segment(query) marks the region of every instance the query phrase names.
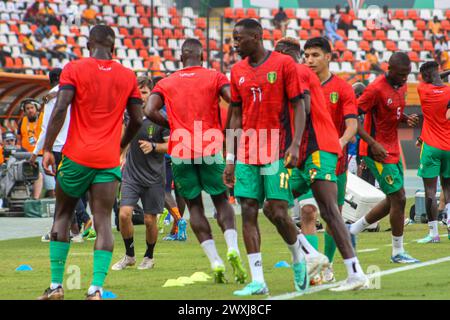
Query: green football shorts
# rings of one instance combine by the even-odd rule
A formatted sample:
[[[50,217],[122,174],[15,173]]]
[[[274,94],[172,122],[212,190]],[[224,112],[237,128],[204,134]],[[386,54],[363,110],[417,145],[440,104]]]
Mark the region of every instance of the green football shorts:
[[[447,151],[436,148],[429,145],[424,142],[422,145],[420,157],[420,164],[418,172],[418,176],[425,178],[435,178],[441,176],[445,178],[450,178],[450,151]]]
[[[225,167],[224,159],[222,154],[218,154],[212,156],[189,160],[176,158],[172,157],[172,170],[175,184],[177,191],[183,197],[189,200],[197,198],[201,193],[202,190],[213,196],[221,194],[228,190],[223,181],[223,174]]]
[[[58,168],[57,179],[60,186],[64,193],[74,198],[79,198],[83,196],[93,184],[106,183],[117,181],[121,182],[121,173],[120,166],[109,169],[98,169],[86,167],[75,162],[64,156]]]
[[[378,162],[367,156],[364,156],[363,159],[367,165],[367,166],[377,180],[379,184],[382,191],[387,195],[394,193],[402,189],[404,185],[404,180],[403,165],[401,160],[395,164],[386,164]]]
[[[295,168],[292,170],[291,183],[292,192],[296,195],[302,195],[307,193],[310,191],[310,187],[313,182],[317,180],[322,180],[336,182],[337,178],[335,172],[338,158],[336,154],[323,151],[315,151],[308,157],[303,165],[303,168]]]
[[[284,167],[284,159],[279,159],[279,160],[270,164],[260,165],[253,165],[245,164],[241,162],[237,161],[235,171],[236,181],[234,191],[235,197],[242,198],[256,199],[261,207],[265,200],[282,200],[287,201],[290,206],[293,205],[293,199],[290,187],[290,175],[289,170]]]
[[[337,197],[338,206],[343,206],[345,202],[345,198],[347,181],[347,174],[346,172],[337,176],[337,186],[338,190]]]

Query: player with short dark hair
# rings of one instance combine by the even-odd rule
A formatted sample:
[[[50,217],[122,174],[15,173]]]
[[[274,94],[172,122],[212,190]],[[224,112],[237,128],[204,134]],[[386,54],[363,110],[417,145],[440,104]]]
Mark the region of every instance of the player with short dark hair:
[[[312,69],[303,64],[299,64],[300,60],[300,45],[296,39],[286,38],[279,41],[276,46],[276,51],[289,55],[296,61],[297,74],[301,82],[304,91],[307,113],[307,125],[303,135],[300,153],[301,155],[298,168],[294,168],[291,177],[291,187],[295,197],[306,194],[311,190],[318,204],[321,215],[327,224],[328,228],[332,233],[344,260],[348,275],[347,280],[340,286],[331,290],[336,291],[356,290],[367,286],[368,281],[359,263],[351,244],[349,234],[342,220],[337,203],[336,168],[338,160],[338,156],[342,155],[342,146],[330,112],[324,107],[327,103],[319,78]],[[310,224],[315,222],[315,216],[312,220],[309,215],[315,213],[311,210],[302,210]],[[317,250],[306,241],[305,249],[317,256]],[[315,273],[319,273],[324,266],[327,271],[328,260],[325,256],[326,262],[318,267]],[[301,224],[308,231],[315,231],[310,226]]]
[[[400,151],[398,135],[398,126],[400,122],[405,122],[412,127],[416,126],[418,122],[418,115],[404,115],[407,76],[411,71],[411,64],[408,55],[402,52],[395,52],[389,60],[389,68],[387,74],[379,76],[375,81],[368,85],[358,102],[359,112],[366,114],[364,120],[364,128],[358,124],[358,133],[362,139],[360,143],[360,153],[369,169],[373,173],[386,197],[366,215],[351,225],[350,232],[356,235],[372,224],[389,215],[392,232],[392,254],[391,261],[395,263],[415,263],[419,261],[407,254],[403,247],[404,211],[406,202],[404,185],[403,164],[400,158]]]
[[[437,183],[437,179],[441,177],[442,192],[447,200],[446,207],[448,214],[447,222],[450,221],[450,129],[450,122],[446,116],[450,109],[450,88],[444,84],[439,74],[439,64],[434,61],[424,62],[420,68],[420,72],[422,76],[423,82],[419,83],[417,90],[420,98],[424,121],[421,136],[422,143],[420,155],[420,163],[418,176],[422,177],[425,189],[426,205],[426,210],[428,219],[429,233],[426,237],[418,241],[420,243],[433,243],[440,242],[438,230],[438,211],[436,199]],[[448,227],[449,235],[450,240],[450,227]]]
[[[215,281],[219,283],[225,283],[225,266],[217,251],[209,223],[205,216],[202,195],[202,190],[209,193],[217,211],[217,221],[223,232],[228,247],[227,258],[233,268],[236,282],[244,283],[247,275],[242,265],[239,250],[235,221],[234,210],[228,202],[227,189],[222,180],[222,176],[225,165],[222,153],[223,143],[223,136],[219,116],[219,97],[230,100],[229,80],[224,75],[214,70],[210,70],[202,67],[203,57],[203,47],[198,39],[187,39],[183,44],[181,57],[184,68],[159,81],[153,90],[145,109],[145,114],[153,121],[171,129],[168,149],[172,159],[172,167],[174,179],[177,190],[185,200],[189,209],[191,226],[195,234],[210,262]],[[167,110],[167,119],[161,115],[160,111],[165,103]]]
[[[65,120],[68,106],[71,105],[71,119],[67,139],[62,151],[64,157],[59,168],[57,178],[55,220],[51,231],[50,252],[51,285],[39,299],[44,300],[60,300],[64,298],[63,285],[64,268],[70,246],[69,239],[69,229],[78,199],[89,191],[90,207],[94,216],[97,235],[94,248],[93,279],[87,295],[87,300],[101,300],[103,285],[112,259],[113,241],[111,226],[111,214],[118,184],[121,178],[120,165],[120,157],[121,149],[125,148],[140,128],[142,121],[142,102],[134,73],[120,64],[112,60],[115,38],[114,32],[109,26],[97,25],[91,29],[87,46],[91,57],[67,63],[61,75],[58,97],[45,140],[43,166],[47,173],[55,175],[55,159],[52,152],[52,146]],[[130,121],[121,140],[123,114],[126,108],[130,116]]]
[[[301,138],[305,124],[305,112],[301,97],[302,91],[296,71],[295,63],[291,58],[276,52],[267,51],[262,45],[262,26],[254,19],[243,19],[234,26],[233,35],[236,51],[243,59],[231,68],[231,115],[228,128],[239,132],[242,128],[242,135],[238,136],[237,160],[235,164],[236,153],[233,136],[227,133],[227,164],[224,174],[225,185],[234,189],[235,197],[240,199],[242,210],[243,232],[252,278],[252,282],[241,290],[235,291],[234,294],[240,296],[268,294],[268,289],[264,279],[261,250],[261,236],[257,220],[259,207],[267,200],[267,216],[274,225],[288,247],[293,257],[294,285],[297,291],[304,291],[308,288],[309,280],[305,258],[297,234],[296,226],[287,213],[288,206],[293,201],[290,189],[290,175],[287,167],[291,168],[297,163]],[[295,115],[295,133],[293,137],[291,131],[288,102],[291,102]]]
[[[321,82],[321,86],[325,96],[325,100],[335,126],[338,132],[340,145],[343,152],[338,161],[336,171],[338,192],[337,201],[341,214],[345,200],[345,196],[347,180],[348,158],[347,144],[353,139],[357,132],[357,118],[358,114],[355,95],[350,85],[344,80],[330,72],[329,67],[332,52],[328,40],[322,37],[317,37],[308,40],[305,44],[304,49],[304,54],[305,64],[315,72]],[[331,234],[331,230],[327,227],[324,238],[325,240],[325,246],[324,253],[332,264],[336,249],[336,245]],[[329,269],[324,271],[325,276],[323,281],[327,282],[334,281],[334,276],[331,264]]]

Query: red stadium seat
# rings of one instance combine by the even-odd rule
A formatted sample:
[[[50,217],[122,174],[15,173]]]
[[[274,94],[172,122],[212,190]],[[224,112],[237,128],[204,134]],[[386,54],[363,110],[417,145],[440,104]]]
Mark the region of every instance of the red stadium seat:
[[[148,59],[149,57],[149,55],[148,50],[142,49],[140,50],[139,51],[139,56],[143,58],[144,59]]]
[[[72,49],[73,53],[79,58],[81,58],[83,56],[80,48],[76,48],[76,47]]]
[[[342,41],[336,40],[338,41],[335,41],[334,45],[334,49],[340,52],[342,52],[346,50],[347,49],[345,43]]]
[[[205,34],[204,34],[203,30],[199,29],[195,29],[194,31],[194,35],[200,39],[201,39],[201,40],[205,38]]]
[[[183,39],[184,37],[183,31],[180,29],[175,29],[174,31],[174,35],[175,39]]]
[[[138,16],[143,17],[149,17],[150,15],[149,11],[147,10],[146,9],[144,6],[140,5],[136,7],[136,12]]]
[[[14,24],[10,24],[9,26],[10,32],[15,32],[13,33],[17,35],[20,34],[19,28],[18,25]]]
[[[120,27],[122,28],[119,28],[119,34],[125,36],[125,37],[129,37],[130,36],[129,33],[128,29],[124,27]]]
[[[145,49],[146,47],[142,39],[135,39],[134,48],[137,49]]]
[[[383,30],[376,30],[375,35],[375,39],[378,40],[384,41],[387,40],[385,31]]]
[[[204,18],[197,18],[196,21],[196,27],[202,29],[206,29],[206,19]]]
[[[450,19],[450,9],[447,9],[445,13],[446,18],[449,19]]]
[[[228,7],[229,8],[225,8],[224,12],[224,16],[226,19],[230,19],[234,20],[235,19],[235,15],[233,9]]]
[[[413,9],[410,9],[407,11],[407,15],[408,19],[414,20],[418,20],[419,18],[417,11]]]
[[[143,37],[143,33],[141,28],[133,28],[133,37],[136,38],[141,38]]]
[[[167,41],[167,40],[163,38],[159,38],[157,42],[159,47],[162,47],[164,49],[168,48]]]
[[[372,41],[374,40],[373,36],[373,32],[370,30],[365,30],[364,32],[363,30],[363,34],[362,36],[364,40],[368,41]]]
[[[389,51],[396,51],[398,50],[397,46],[394,41],[387,40],[385,44],[386,46],[386,50]]]
[[[134,48],[134,45],[131,39],[129,38],[125,38],[124,41],[124,46],[126,46],[128,48]]]
[[[179,15],[176,7],[170,7],[169,9],[169,13],[171,17],[178,17]]]
[[[272,38],[272,36],[269,30],[265,29],[263,31],[263,40],[271,40]]]
[[[405,14],[404,10],[400,9],[396,9],[398,10],[395,10],[395,12],[393,16],[393,19],[404,20],[405,18]]]
[[[183,24],[182,26],[181,21],[179,17],[175,17],[171,19],[171,24],[176,28],[183,28]]]
[[[281,39],[282,37],[283,39],[283,35],[281,31],[282,30],[276,29],[274,30],[273,31],[273,38],[275,42]]]
[[[424,33],[420,30],[417,30],[413,31],[413,38],[417,41],[423,41],[424,39]]]
[[[425,21],[423,20],[417,20],[416,23],[416,28],[419,30],[423,31],[427,30],[427,26]]]
[[[319,30],[324,30],[324,26],[323,21],[322,19],[315,19],[313,23],[313,28]]]
[[[15,66],[15,64],[12,58],[7,56],[5,58],[5,68],[14,68]]]
[[[43,66],[47,68],[51,68],[50,67],[49,61],[45,58],[41,58],[41,61],[40,59],[42,66]]]
[[[412,41],[411,44],[411,48],[413,51],[417,51],[418,52],[422,50],[422,48],[420,42],[416,41]]]
[[[420,62],[420,59],[418,54],[416,53],[418,52],[412,51],[407,53],[411,61],[416,62]]]
[[[370,50],[370,46],[368,41],[364,40],[361,40],[359,44],[360,49],[364,51],[368,51]]]
[[[351,51],[347,50],[343,52],[342,61],[353,62],[354,60],[353,52]]]
[[[317,9],[310,9],[309,12],[309,17],[312,19],[320,19],[319,12]]]
[[[246,16],[245,12],[243,8],[236,8],[235,11],[235,19],[239,19],[238,20],[245,18]]]
[[[209,42],[210,51],[211,50],[219,50],[218,46],[217,45],[217,41],[212,39]]]
[[[15,58],[14,61],[14,67],[20,69],[22,69],[24,67],[22,58],[18,57],[19,58]],[[47,62],[48,64],[48,61]]]
[[[144,27],[150,27],[149,18],[145,17],[141,17],[140,19],[139,17],[139,23]]]
[[[389,64],[387,62],[383,62],[380,64],[380,68],[385,72],[387,72],[389,67]]]
[[[347,36],[345,32],[346,31],[342,29],[338,29],[337,32],[337,34],[341,36],[343,39],[344,40],[348,40]]]
[[[423,41],[423,51],[429,51],[434,52],[434,47],[432,42],[428,40],[424,40],[426,41]]]
[[[260,18],[257,12],[254,8],[251,8],[247,9],[247,17],[249,18],[258,19]]]
[[[297,17],[296,16],[294,10],[290,8],[284,10],[286,14],[289,19],[293,19]]]
[[[174,37],[172,30],[172,29],[165,28],[163,31],[163,37],[167,39],[173,39]]]
[[[312,29],[311,32],[310,37],[312,38],[317,37],[321,37],[322,35],[322,34],[319,30],[315,29]]]
[[[299,31],[299,37],[301,40],[305,40],[309,39],[309,34],[307,30],[302,29],[300,30]]]
[[[114,13],[118,15],[119,16],[125,16],[125,15],[121,6],[115,6],[114,9]]]
[[[163,57],[164,59],[173,61],[175,60],[173,56],[172,50],[170,49],[165,49],[163,53]]]
[[[449,31],[450,29],[450,24],[449,20],[442,20],[441,23],[441,28],[445,30],[445,31]]]
[[[163,37],[163,33],[161,29],[157,28],[154,28],[153,31],[153,35],[156,37],[162,38]]]
[[[301,21],[301,29],[305,29],[307,30],[311,29],[311,27],[310,20],[304,19],[302,20]]]

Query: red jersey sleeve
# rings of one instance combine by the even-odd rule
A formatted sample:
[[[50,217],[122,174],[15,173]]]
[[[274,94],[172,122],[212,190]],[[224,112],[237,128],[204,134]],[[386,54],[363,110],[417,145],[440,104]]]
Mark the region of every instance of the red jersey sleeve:
[[[76,87],[76,81],[74,68],[72,63],[68,63],[63,69],[60,76],[60,81],[59,83],[60,89],[75,89]]]
[[[140,91],[138,87],[137,81],[135,77],[134,78],[134,85],[131,91],[130,95],[128,99],[128,104],[141,104],[143,103]]]
[[[303,93],[309,93],[311,89],[310,82],[310,76],[309,72],[308,72],[302,68],[299,68],[298,71],[298,76],[300,81],[300,85],[303,90]]]
[[[343,109],[342,107],[344,119],[355,118],[357,118],[358,114],[358,111],[356,97],[352,87],[346,83],[345,84],[342,89]]]
[[[241,106],[242,104],[242,98],[240,94],[237,86],[237,82],[238,80],[234,77],[234,73],[232,69],[231,74],[231,89],[230,87],[231,95],[231,105],[234,106]]]
[[[370,111],[373,108],[377,101],[377,96],[378,98],[376,87],[373,85],[369,85],[364,91],[362,95],[360,97],[357,102],[358,104],[359,113],[366,113]]]
[[[286,60],[283,66],[283,70],[284,76],[283,82],[285,87],[285,90],[290,101],[290,102],[294,102],[299,99],[300,99],[303,93],[302,89],[298,75],[297,68],[296,64],[292,58]]]
[[[164,90],[162,84],[161,86],[161,81],[156,84],[156,85],[152,90],[152,94],[155,94],[160,96],[163,101],[164,101]]]
[[[224,86],[230,85],[230,83],[227,77],[223,74],[219,72],[217,74],[217,89],[219,93],[221,93],[220,92]]]

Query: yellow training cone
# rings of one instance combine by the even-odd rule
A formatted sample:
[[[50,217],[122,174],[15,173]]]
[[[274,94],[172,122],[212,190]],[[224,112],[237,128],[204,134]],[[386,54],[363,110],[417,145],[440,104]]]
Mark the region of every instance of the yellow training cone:
[[[164,285],[161,287],[180,287],[185,285],[176,279],[168,279]]]
[[[189,277],[179,277],[177,280],[178,282],[183,284],[186,285],[193,284],[196,282]]]
[[[192,275],[191,275],[190,279],[196,282],[207,282],[207,281],[212,278],[210,276],[203,272],[196,272]]]

